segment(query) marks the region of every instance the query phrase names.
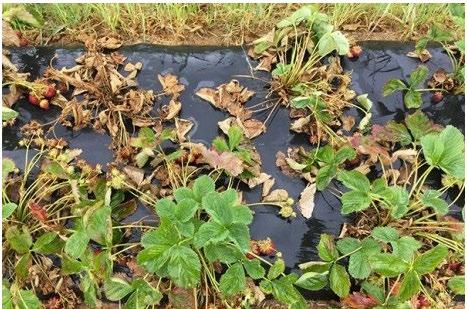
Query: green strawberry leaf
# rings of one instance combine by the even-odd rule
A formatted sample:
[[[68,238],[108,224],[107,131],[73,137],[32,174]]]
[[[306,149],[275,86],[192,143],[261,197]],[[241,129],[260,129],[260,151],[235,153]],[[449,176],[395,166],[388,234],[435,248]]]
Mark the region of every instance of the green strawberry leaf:
[[[267,278],[271,280],[276,278],[285,271],[285,265],[284,260],[279,258],[275,262],[270,268],[267,275]]]
[[[67,254],[74,258],[78,258],[82,256],[84,253],[90,240],[89,236],[87,234],[84,230],[80,229],[74,232],[68,239],[65,244],[65,245],[64,249]]]
[[[327,271],[323,273],[311,272],[307,272],[302,275],[294,284],[302,288],[313,291],[317,291],[323,289],[328,283],[328,273]]]
[[[402,281],[398,292],[398,296],[401,301],[406,301],[408,300],[419,291],[421,284],[418,274],[413,270],[410,270],[410,271],[406,273]]]
[[[465,276],[463,275],[461,276],[455,276],[449,279],[448,283],[448,287],[457,295],[464,295],[465,293]]]
[[[23,226],[22,231],[19,230],[17,226],[10,226],[6,231],[5,236],[7,241],[12,249],[16,251],[17,253],[22,254],[29,252],[29,249],[32,245],[32,238],[26,226]]]
[[[407,271],[409,265],[398,256],[392,254],[386,253],[379,253],[369,256],[368,256],[372,269],[379,274],[386,277],[395,277]]]
[[[421,92],[411,89],[407,91],[404,96],[404,102],[407,108],[419,108],[423,103]]]
[[[361,211],[369,207],[372,201],[370,197],[367,192],[354,191],[350,191],[345,193],[341,197],[342,206],[341,213],[344,214],[348,214],[354,212]]]
[[[439,215],[445,215],[447,214],[449,210],[449,206],[447,202],[439,197],[441,196],[441,193],[435,190],[428,190],[423,193],[423,194],[421,198],[421,201],[424,206],[431,208]]]
[[[57,253],[63,248],[64,244],[64,243],[58,236],[55,232],[48,232],[43,234],[42,234],[35,242],[32,248],[32,251],[42,254],[50,254]]]
[[[383,90],[383,96],[387,96],[399,90],[403,90],[407,89],[407,87],[404,83],[404,82],[398,79],[391,79],[384,85]]]
[[[425,81],[428,76],[429,72],[428,68],[426,66],[420,65],[410,74],[409,80],[409,84],[410,88],[415,88],[419,86],[424,81]]]
[[[333,236],[328,234],[321,234],[319,243],[317,247],[319,257],[324,261],[332,261],[338,258],[338,251],[335,244]]]
[[[370,182],[366,176],[360,172],[356,171],[347,171],[343,170],[338,173],[338,180],[342,182],[346,187],[352,190],[363,192],[369,192],[370,190]]]
[[[2,220],[4,220],[11,216],[18,206],[16,203],[10,202],[2,205]]]
[[[344,255],[346,255],[361,248],[361,243],[358,239],[350,237],[345,237],[345,238],[338,240],[336,243],[338,250]]]
[[[406,117],[405,122],[413,137],[417,142],[421,137],[430,133],[436,132],[435,126],[432,121],[430,121],[428,117],[420,110],[416,110],[415,112],[411,114]]]
[[[393,241],[397,241],[399,239],[399,235],[398,231],[394,228],[390,227],[386,227],[378,226],[373,229],[371,233],[371,236],[376,239],[383,242],[388,243]]]
[[[442,169],[447,174],[464,180],[465,162],[464,154],[465,148],[464,136],[458,129],[449,125],[440,133],[426,135],[421,138],[422,147],[425,158],[429,165]]]
[[[107,299],[111,301],[118,301],[120,300],[129,294],[134,291],[134,289],[129,283],[124,280],[119,278],[113,277],[114,278],[109,278],[104,284],[104,291]]]
[[[260,261],[257,259],[250,260],[246,259],[243,260],[243,265],[248,274],[251,278],[256,280],[259,279],[263,278],[265,275],[265,270],[261,265]]]
[[[444,260],[448,254],[448,248],[443,245],[438,245],[431,249],[416,257],[413,264],[413,269],[420,275],[422,275],[433,272],[440,264]]]
[[[229,235],[229,231],[222,225],[214,221],[210,221],[201,225],[200,227],[194,236],[194,243],[195,247],[200,248],[207,244],[220,242],[226,239]]]
[[[228,136],[229,150],[232,151],[237,148],[240,144],[243,138],[243,133],[242,129],[238,126],[234,125],[235,126],[231,126],[228,131]]]
[[[395,241],[390,242],[393,250],[393,254],[394,254],[400,257],[405,261],[407,262],[411,262],[416,251],[421,248],[421,243],[412,237],[410,236],[404,236],[399,239]]]
[[[219,287],[222,293],[227,296],[231,296],[236,294],[244,290],[246,286],[246,282],[245,273],[242,264],[239,262],[230,266],[224,274],[220,277]]]
[[[167,265],[167,269],[169,277],[173,280],[175,284],[183,288],[191,288],[195,286],[200,282],[201,270],[201,264],[199,260],[198,255],[190,248],[186,246],[180,245],[175,245],[170,251],[170,259]]]
[[[333,292],[341,298],[345,298],[349,294],[350,290],[350,279],[348,274],[343,266],[338,264],[334,264],[331,268],[329,278],[330,287]]]
[[[214,192],[215,190],[215,184],[213,180],[208,176],[207,175],[203,175],[195,180],[193,187],[193,192],[196,199],[196,200],[201,202],[202,198],[209,193]]]

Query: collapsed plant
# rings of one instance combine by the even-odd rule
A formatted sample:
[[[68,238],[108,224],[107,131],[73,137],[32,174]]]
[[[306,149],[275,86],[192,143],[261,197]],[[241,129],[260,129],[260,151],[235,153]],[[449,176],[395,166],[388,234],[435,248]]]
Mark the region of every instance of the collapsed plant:
[[[278,62],[272,72],[273,80],[271,84],[271,93],[277,94],[284,105],[292,107],[290,117],[295,120],[291,125],[291,130],[310,135],[310,143],[315,144],[328,140],[332,143],[342,143],[341,137],[335,133],[336,129],[340,124],[338,120],[342,114],[343,109],[352,105],[350,101],[355,97],[355,92],[349,89],[350,81],[350,76],[344,73],[340,64],[339,55],[346,55],[350,53],[349,43],[342,33],[334,30],[332,25],[328,21],[327,16],[321,13],[313,6],[303,6],[288,18],[278,23],[270,33],[254,42],[254,46],[249,51],[250,56],[261,61],[257,69],[272,70],[272,62]],[[360,55],[361,51],[355,55]],[[335,53],[336,57],[331,56]]]

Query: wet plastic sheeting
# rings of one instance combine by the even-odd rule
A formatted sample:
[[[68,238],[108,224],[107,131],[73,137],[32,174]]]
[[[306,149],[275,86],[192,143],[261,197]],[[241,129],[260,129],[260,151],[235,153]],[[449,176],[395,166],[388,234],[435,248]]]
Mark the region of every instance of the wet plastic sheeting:
[[[262,72],[254,72],[260,80],[240,76],[252,74],[243,48],[189,47],[167,47],[138,45],[119,49],[131,63],[142,62],[143,68],[137,77],[140,87],[160,91],[161,87],[157,79],[157,74],[174,73],[186,87],[180,98],[182,105],[181,117],[190,119],[196,123],[190,134],[191,141],[208,143],[220,133],[217,123],[229,116],[194,95],[200,87],[214,87],[235,78],[243,85],[256,92],[254,98],[248,102],[248,106],[262,102],[268,91],[266,87],[269,74]],[[319,258],[315,249],[321,233],[339,234],[344,219],[340,214],[339,200],[327,191],[317,193],[313,218],[306,220],[299,214],[296,219],[286,220],[277,215],[278,208],[268,206],[254,207],[256,213],[252,227],[252,237],[256,239],[271,237],[283,254],[287,267],[296,270],[299,263]],[[382,124],[392,119],[401,121],[407,111],[404,107],[401,93],[383,98],[381,94],[384,83],[391,78],[406,78],[420,61],[404,56],[413,47],[397,43],[367,42],[362,44],[364,52],[358,60],[343,59],[343,69],[352,71],[352,87],[358,94],[367,93],[373,102],[373,122]],[[274,164],[277,151],[286,151],[288,147],[301,146],[309,147],[306,136],[293,134],[288,130],[290,122],[287,109],[279,109],[269,123],[267,132],[253,140],[261,155],[264,171],[276,179],[275,188],[284,188],[296,201],[306,184],[303,180],[284,176]],[[82,52],[81,48],[30,47],[11,50],[11,59],[22,72],[30,72],[33,78],[42,74],[52,58],[57,53],[53,63],[56,68],[75,66],[74,60]],[[55,135],[66,137],[71,147],[83,149],[82,158],[93,164],[100,163],[104,165],[112,159],[112,153],[108,148],[110,137],[98,134],[89,129],[74,132],[59,125],[55,131]],[[17,150],[16,145],[19,135],[18,128],[32,118],[44,123],[54,120],[59,113],[58,107],[52,107],[49,112],[43,112],[23,99],[15,107],[21,114],[17,125],[3,130],[3,155],[14,158],[18,162],[24,161],[24,150]],[[423,108],[437,123],[455,125],[463,130],[464,124],[464,97],[453,96],[434,106],[429,101],[429,95],[425,95]],[[430,49],[433,57],[427,64],[432,74],[438,67],[451,68],[447,57],[440,48]],[[261,187],[245,194],[249,201],[258,201]],[[156,101],[156,107],[166,104],[167,100]],[[147,210],[140,210],[133,216],[143,216]],[[254,116],[264,120],[265,114]],[[356,115],[356,111],[348,111]]]

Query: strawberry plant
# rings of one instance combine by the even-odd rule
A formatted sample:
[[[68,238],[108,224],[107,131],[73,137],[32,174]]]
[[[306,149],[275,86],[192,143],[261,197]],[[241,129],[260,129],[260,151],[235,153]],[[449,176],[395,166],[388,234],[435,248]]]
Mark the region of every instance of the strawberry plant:
[[[434,24],[429,30],[426,36],[424,36],[417,41],[415,48],[415,54],[419,55],[423,53],[428,53],[426,49],[429,42],[435,42],[441,44],[448,56],[451,63],[452,71],[447,77],[452,77],[455,81],[457,87],[455,88],[460,92],[464,92],[465,74],[464,62],[465,52],[465,38],[461,38],[453,36],[452,32],[447,30],[444,25]],[[464,29],[465,25],[465,9],[457,4],[450,4],[450,10],[454,20],[461,29]],[[457,48],[457,54],[455,53]]]
[[[356,153],[354,149],[347,146],[342,147],[336,151],[329,145],[325,146],[308,152],[302,151],[299,152],[300,156],[298,162],[291,158],[286,159],[289,166],[296,171],[307,172],[311,172],[314,168],[318,169],[316,173],[316,181],[317,189],[321,191],[325,189],[343,167],[344,161],[355,159]]]
[[[128,298],[125,304],[124,308],[142,308],[153,305],[157,305],[162,298],[162,294],[160,292],[144,279],[136,279],[129,283],[122,279],[116,277],[112,277],[105,282],[104,287],[106,298],[112,301],[119,301],[128,296]]]
[[[323,234],[317,247],[319,256],[323,262],[308,262],[299,266],[306,271],[298,280],[297,284],[312,290],[319,290],[328,285],[332,291],[342,298],[348,297],[350,292],[350,277],[359,280],[362,290],[375,299],[374,307],[379,306],[384,307],[405,304],[422,289],[422,278],[436,269],[448,255],[447,247],[440,245],[420,253],[421,243],[411,236],[400,236],[396,229],[389,227],[377,227],[372,231],[370,236],[360,240],[352,237],[346,237],[335,242],[332,236]],[[341,263],[345,260],[349,260],[347,268]],[[389,281],[389,285],[384,284]]]
[[[66,253],[62,255],[62,271],[64,275],[70,275],[74,274],[79,276],[80,282],[80,289],[84,296],[84,302],[89,306],[94,308],[97,304],[97,299],[100,295],[99,283],[100,283],[109,278],[112,272],[112,267],[113,265],[111,256],[109,250],[105,250],[95,252],[91,249],[85,247],[85,250],[78,258],[75,258],[66,254]],[[67,242],[68,245],[71,242]]]
[[[423,104],[422,97],[422,92],[427,91],[432,91],[432,89],[427,89],[419,88],[421,84],[425,81],[428,76],[428,68],[425,66],[420,66],[411,73],[407,82],[399,79],[394,79],[390,80],[384,85],[383,90],[383,96],[387,96],[397,91],[404,91],[404,103],[407,108],[418,108]]]
[[[13,308],[26,309],[37,309],[42,307],[41,302],[35,294],[34,291],[21,289],[15,284],[9,286],[9,284],[4,280],[2,284],[2,308],[13,309]]]
[[[179,286],[185,288],[191,288],[199,285],[203,277],[202,272],[208,276],[210,284],[216,291],[228,296],[238,293],[245,288],[245,276],[244,265],[247,264],[246,271],[265,272],[259,264],[250,268],[250,262],[246,260],[244,254],[248,252],[250,240],[248,226],[252,219],[251,211],[237,202],[237,194],[232,188],[220,193],[216,192],[213,180],[207,176],[202,176],[195,181],[192,189],[184,187],[178,189],[174,192],[175,200],[162,199],[155,205],[156,211],[160,218],[160,225],[152,231],[146,233],[142,238],[141,242],[144,248],[138,255],[138,262],[149,271],[170,279]],[[218,283],[209,265],[216,261],[230,265]]]
[[[155,133],[152,129],[145,127],[139,130],[137,137],[131,140],[131,146],[136,148],[139,152],[135,155],[134,159],[137,166],[141,168],[146,165],[150,157],[155,157],[156,155],[155,151],[157,146],[158,146],[164,141],[169,139],[171,135],[171,131],[165,130],[160,134]]]
[[[237,193],[234,189],[228,189],[222,192],[216,192],[214,182],[209,176],[201,176],[195,180],[192,188],[183,187],[179,188],[174,192],[175,200],[163,199],[159,200],[155,206],[160,222],[158,227],[144,234],[141,241],[144,248],[138,255],[138,262],[150,272],[160,277],[169,279],[176,285],[182,288],[198,288],[221,296],[226,303],[231,297],[244,291],[247,287],[247,276],[255,280],[262,280],[260,286],[266,293],[272,293],[276,299],[284,303],[305,305],[303,298],[293,286],[297,276],[283,274],[285,267],[284,263],[280,258],[271,266],[267,274],[260,262],[269,263],[250,251],[250,238],[248,225],[252,222],[252,212],[245,206],[239,204]],[[213,271],[215,263],[221,263],[224,267],[223,273],[218,281]],[[126,284],[128,293],[133,291],[132,285]],[[205,294],[206,300],[213,296]]]
[[[230,177],[236,177],[245,182],[252,178],[259,176],[261,163],[259,155],[254,147],[245,136],[243,129],[236,125],[231,125],[227,131],[226,138],[218,136],[212,142],[212,149],[207,150],[203,150],[203,156],[202,161],[207,163],[213,168],[219,171],[220,174],[224,173]]]

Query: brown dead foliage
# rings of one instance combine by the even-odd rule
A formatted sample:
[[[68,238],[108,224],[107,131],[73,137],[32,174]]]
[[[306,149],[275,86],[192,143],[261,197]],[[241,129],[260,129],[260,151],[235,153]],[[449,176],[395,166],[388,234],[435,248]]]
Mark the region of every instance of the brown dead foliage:
[[[212,104],[215,107],[228,112],[229,114],[238,118],[243,121],[251,118],[252,114],[244,105],[254,94],[254,92],[249,90],[245,87],[241,86],[237,80],[232,80],[228,83],[219,85],[216,89],[208,88],[202,88],[197,91],[196,95]]]
[[[141,63],[128,63],[124,64],[127,58],[116,52],[103,52],[119,48],[122,42],[112,38],[102,38],[97,40],[89,39],[85,40],[86,52],[76,59],[76,67],[57,69],[49,67],[45,74],[47,78],[63,83],[67,89],[73,89],[71,100],[64,99],[51,101],[62,108],[60,120],[65,126],[69,126],[76,130],[92,125],[95,130],[100,131],[107,130],[112,137],[112,147],[118,149],[128,145],[129,135],[124,124],[126,120],[131,120],[134,127],[155,126],[156,120],[152,114],[154,95],[152,90],[137,89],[136,75],[142,67]],[[119,73],[118,69],[123,66],[126,75]]]

